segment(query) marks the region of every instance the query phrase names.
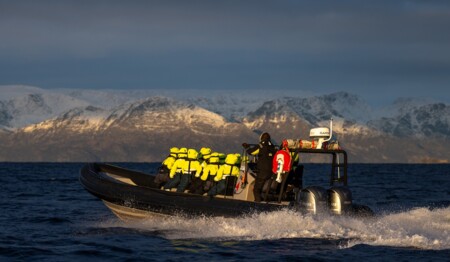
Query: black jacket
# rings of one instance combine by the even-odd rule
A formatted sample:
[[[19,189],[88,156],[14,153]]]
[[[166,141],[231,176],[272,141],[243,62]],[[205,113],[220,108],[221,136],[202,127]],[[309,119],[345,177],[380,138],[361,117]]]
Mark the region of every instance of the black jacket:
[[[259,150],[257,155],[258,157],[257,166],[258,170],[262,171],[266,171],[272,170],[272,163],[273,157],[276,152],[276,148],[275,147],[270,141],[271,140],[267,140],[265,141],[261,141],[258,145],[251,147],[247,149],[247,153],[251,154],[258,150]]]

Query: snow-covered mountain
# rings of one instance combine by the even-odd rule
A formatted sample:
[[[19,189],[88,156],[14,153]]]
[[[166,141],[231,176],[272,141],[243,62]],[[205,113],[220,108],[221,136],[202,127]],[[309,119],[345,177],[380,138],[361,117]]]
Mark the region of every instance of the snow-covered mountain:
[[[286,138],[308,139],[310,127],[328,126],[330,118],[334,120],[333,131],[355,162],[449,162],[450,152],[445,145],[450,139],[450,105],[415,99],[398,99],[381,117],[363,100],[355,95],[342,92],[316,96],[306,96],[271,93],[250,94],[239,91],[206,93],[202,91],[186,90],[182,92],[150,90],[100,90],[73,90],[67,89],[49,90],[25,86],[0,86],[0,140],[4,149],[0,154],[0,161],[160,161],[170,146],[184,146],[193,147],[210,146],[218,150],[228,152],[241,150],[240,145],[243,141],[255,142],[261,132],[269,131],[276,142]]]
[[[86,101],[80,100],[73,97],[38,88],[26,86],[0,86],[0,127],[11,129],[23,127],[32,124],[41,122],[53,117],[55,117],[74,108],[89,106],[90,104]]]
[[[119,109],[114,109],[112,113],[108,118],[105,126],[109,128],[136,129],[152,132],[164,133],[168,130],[175,131],[185,129],[189,129],[195,132],[212,134],[216,135],[222,132],[221,128],[227,126],[228,124],[223,117],[214,113],[197,106],[173,100],[173,99],[162,97],[152,97],[132,103],[124,107],[121,106]]]
[[[372,118],[371,110],[369,105],[356,96],[342,92],[309,98],[287,97],[265,102],[261,107],[254,111],[247,114],[243,121],[246,126],[253,130],[274,129],[279,133],[280,139],[287,134],[282,130],[289,129],[296,130],[297,137],[307,138],[309,133],[309,128],[320,126],[329,126],[330,119],[333,119],[334,123],[333,127],[334,131],[342,134],[346,133],[359,134],[372,132],[365,124],[367,120]]]
[[[68,111],[58,116],[35,124],[29,125],[25,127],[18,130],[28,133],[39,132],[55,133],[56,132],[71,132],[78,133],[91,132],[98,131],[104,123],[105,119],[109,114],[109,112],[103,109],[92,106],[88,106],[83,108],[75,108]]]
[[[438,138],[442,137],[446,138],[450,138],[450,106],[442,103],[438,103],[434,104],[431,104],[419,106],[409,106],[408,110],[399,110],[398,114],[392,117],[384,117],[380,119],[368,122],[369,126],[391,135],[399,137]]]
[[[219,136],[227,130],[233,129],[233,124],[226,121],[224,117],[195,105],[189,104],[164,97],[150,97],[145,99],[123,104],[108,110],[92,106],[74,108],[58,116],[35,124],[29,125],[18,130],[26,132],[53,130],[62,130],[80,133],[85,132],[103,132],[111,129],[134,130],[139,130],[144,132],[165,133],[169,131],[190,130],[195,133]]]
[[[391,117],[395,117],[399,115],[405,114],[409,112],[413,109],[422,106],[426,105],[439,103],[440,102],[433,99],[418,97],[401,97],[394,100],[393,103],[377,110],[374,113],[376,118]]]

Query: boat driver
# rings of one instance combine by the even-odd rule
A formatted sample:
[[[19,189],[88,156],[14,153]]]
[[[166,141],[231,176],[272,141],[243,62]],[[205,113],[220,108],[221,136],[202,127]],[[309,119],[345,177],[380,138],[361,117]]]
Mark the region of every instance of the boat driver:
[[[269,133],[264,132],[260,137],[260,142],[256,145],[251,147],[246,143],[241,144],[246,150],[248,154],[257,153],[258,158],[257,161],[257,168],[258,172],[255,179],[255,183],[253,191],[255,199],[255,202],[261,202],[261,195],[263,187],[266,181],[271,178],[272,174],[272,165],[273,157],[276,153],[276,149],[271,140]]]

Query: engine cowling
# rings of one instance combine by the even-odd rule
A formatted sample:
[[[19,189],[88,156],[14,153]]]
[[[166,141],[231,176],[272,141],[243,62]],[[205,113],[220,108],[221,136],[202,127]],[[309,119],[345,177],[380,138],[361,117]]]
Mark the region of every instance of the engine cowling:
[[[329,209],[331,213],[338,215],[348,213],[352,211],[352,194],[350,190],[346,187],[333,187],[327,190],[327,204]]]
[[[300,190],[298,201],[299,206],[302,211],[309,213],[316,214],[321,213],[325,211],[327,207],[327,192],[324,188],[317,186],[310,186]]]

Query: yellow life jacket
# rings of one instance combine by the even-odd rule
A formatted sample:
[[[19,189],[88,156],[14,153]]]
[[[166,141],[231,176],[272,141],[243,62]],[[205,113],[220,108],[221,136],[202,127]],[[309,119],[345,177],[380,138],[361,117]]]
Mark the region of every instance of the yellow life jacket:
[[[209,158],[211,154],[212,150],[209,148],[203,147],[200,149],[199,156],[200,160],[205,160]]]
[[[176,158],[174,156],[170,155],[162,162],[162,165],[164,165],[170,170],[175,162],[176,160]]]
[[[203,173],[201,177],[199,178],[204,181],[206,181],[207,180],[209,176],[215,176],[220,167],[218,155],[214,156],[213,153],[209,159],[209,161],[203,169]]]
[[[177,155],[177,159],[173,164],[171,169],[170,170],[170,178],[174,178],[172,177],[176,174],[174,173],[181,173],[181,166],[184,161],[187,157],[187,148],[183,147],[179,149]]]
[[[169,173],[170,178],[172,178],[174,177],[176,173],[181,173],[183,163],[185,162],[185,158],[183,157],[184,158],[179,158],[175,161],[170,170],[170,175]]]
[[[214,180],[214,181],[218,182],[219,181],[226,178],[228,176],[239,176],[239,174],[240,170],[238,165],[240,157],[236,154],[228,154],[225,160],[225,163],[221,165]]]
[[[210,157],[214,156],[218,156],[218,153],[214,152],[215,153],[211,153],[211,149],[209,148],[201,148],[199,155],[199,160],[201,163],[202,169],[206,168],[207,164],[208,165]]]
[[[178,151],[177,156],[179,157],[183,156],[186,157],[188,152],[188,149],[184,147],[182,149],[181,147]]]
[[[182,171],[181,167],[187,157],[187,152],[188,152],[187,148],[180,148],[177,154],[177,159],[173,164],[170,170],[169,176],[172,178],[174,177],[176,173],[181,173]]]
[[[171,149],[170,147],[170,155],[174,157],[177,157],[178,152],[179,154],[180,149],[176,147],[172,147]]]
[[[198,156],[198,154],[196,150],[194,149],[189,149],[188,152],[187,157],[184,162],[181,163],[181,172],[184,174],[195,174],[198,176],[200,173],[202,169],[201,165],[197,158]]]
[[[240,154],[238,153],[236,153],[235,156],[236,156],[236,160],[235,165],[239,165],[238,166],[241,164],[242,158]]]

